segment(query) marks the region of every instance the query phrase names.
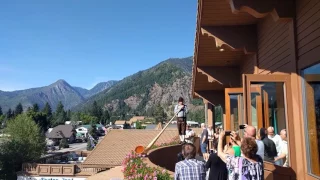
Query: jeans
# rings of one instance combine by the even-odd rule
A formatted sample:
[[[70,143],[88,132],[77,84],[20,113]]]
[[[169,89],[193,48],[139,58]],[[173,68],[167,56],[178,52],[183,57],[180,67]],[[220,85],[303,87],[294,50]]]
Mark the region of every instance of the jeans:
[[[207,148],[208,144],[206,143],[202,143],[200,146],[202,154],[203,153],[207,153]]]

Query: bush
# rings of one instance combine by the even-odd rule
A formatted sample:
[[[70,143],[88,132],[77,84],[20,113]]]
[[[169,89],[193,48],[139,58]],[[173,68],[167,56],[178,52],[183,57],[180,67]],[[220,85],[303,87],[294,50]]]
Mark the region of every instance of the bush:
[[[66,139],[67,138],[63,138],[60,142],[59,147],[59,149],[64,148],[69,148],[69,145]]]
[[[171,180],[173,179],[167,171],[168,170],[163,169],[159,167],[150,167],[145,163],[143,161],[143,156],[135,154],[135,152],[133,151],[127,155],[122,164],[123,169],[122,170],[125,179],[130,179],[141,180],[148,179],[167,180]]]

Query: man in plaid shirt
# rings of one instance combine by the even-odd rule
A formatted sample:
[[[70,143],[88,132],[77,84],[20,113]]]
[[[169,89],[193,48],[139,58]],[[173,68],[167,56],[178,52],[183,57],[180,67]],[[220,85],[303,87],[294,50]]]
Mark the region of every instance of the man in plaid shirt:
[[[193,144],[187,143],[182,146],[182,153],[185,159],[184,160],[177,163],[176,162],[175,169],[175,180],[205,180],[206,175],[205,166],[204,162],[195,159],[196,153],[196,148]]]

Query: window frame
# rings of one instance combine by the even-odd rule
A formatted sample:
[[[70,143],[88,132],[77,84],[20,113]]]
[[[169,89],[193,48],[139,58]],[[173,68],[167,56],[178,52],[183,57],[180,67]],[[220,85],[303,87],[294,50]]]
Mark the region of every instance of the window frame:
[[[311,159],[312,157],[310,151],[311,150],[310,145],[310,140],[308,132],[309,132],[308,124],[309,126],[307,107],[307,101],[306,103],[307,97],[306,90],[306,86],[307,80],[306,82],[305,75],[307,75],[303,72],[307,69],[317,64],[319,63],[317,63],[310,66],[308,66],[300,70],[301,83],[302,97],[303,115],[304,132],[305,140],[306,155],[307,165],[307,169],[308,175],[309,175],[315,178],[320,178],[320,176],[313,174],[312,170]]]

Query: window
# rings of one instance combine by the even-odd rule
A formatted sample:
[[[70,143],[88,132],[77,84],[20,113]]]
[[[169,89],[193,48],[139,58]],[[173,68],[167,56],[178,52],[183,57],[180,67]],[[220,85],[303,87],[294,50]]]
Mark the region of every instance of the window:
[[[307,137],[306,145],[308,149],[308,157],[309,169],[310,173],[320,177],[320,118],[320,64],[318,64],[307,68],[302,71],[302,75],[305,81],[303,85],[305,96],[304,95],[305,114],[305,118]]]

